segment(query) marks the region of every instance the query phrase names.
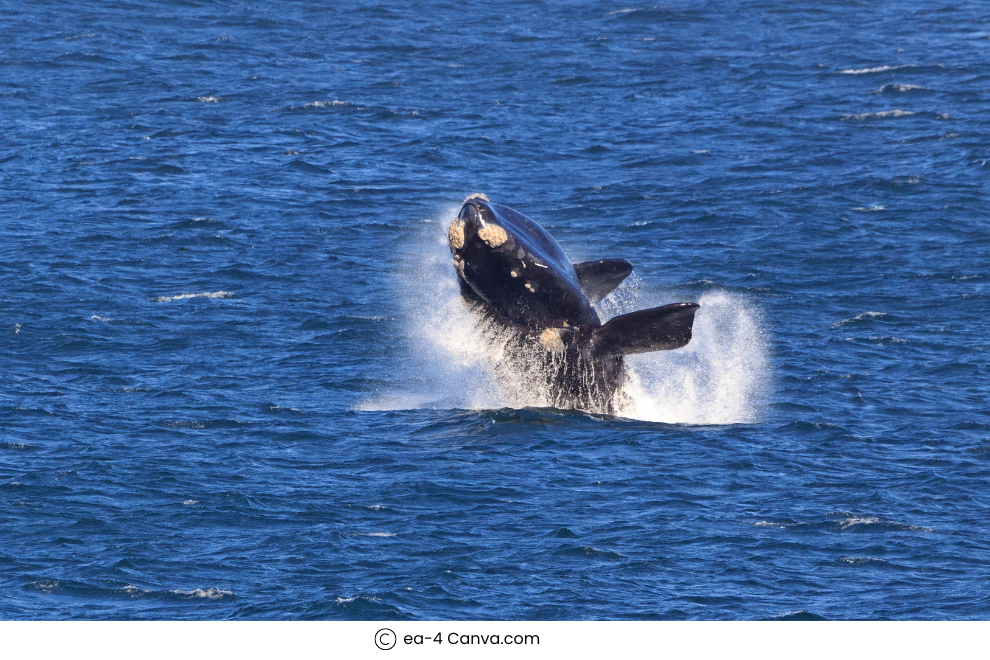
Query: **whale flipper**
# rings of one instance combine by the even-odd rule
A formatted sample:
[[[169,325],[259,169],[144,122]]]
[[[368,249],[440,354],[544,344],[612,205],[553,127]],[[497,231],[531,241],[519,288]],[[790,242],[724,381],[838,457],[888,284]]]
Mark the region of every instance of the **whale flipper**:
[[[648,352],[677,349],[686,345],[691,340],[694,315],[700,305],[693,303],[676,303],[660,307],[634,312],[616,317],[594,330],[591,336],[592,348],[601,355],[629,355]]]
[[[578,279],[578,283],[588,299],[590,305],[594,306],[608,295],[632,272],[633,268],[628,261],[617,259],[607,259],[573,264]]]

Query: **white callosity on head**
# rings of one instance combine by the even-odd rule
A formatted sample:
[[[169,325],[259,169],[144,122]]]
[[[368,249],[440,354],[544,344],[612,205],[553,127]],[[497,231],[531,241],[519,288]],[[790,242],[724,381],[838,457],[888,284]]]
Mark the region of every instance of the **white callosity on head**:
[[[464,245],[464,222],[459,218],[455,218],[451,223],[448,232],[448,238],[450,245],[453,249],[461,249]]]
[[[508,239],[507,233],[502,227],[490,223],[485,225],[478,230],[478,236],[492,248],[496,248],[504,244]]]
[[[524,287],[532,293],[535,293],[537,290],[537,285],[533,282],[531,281],[527,281],[524,285]]]

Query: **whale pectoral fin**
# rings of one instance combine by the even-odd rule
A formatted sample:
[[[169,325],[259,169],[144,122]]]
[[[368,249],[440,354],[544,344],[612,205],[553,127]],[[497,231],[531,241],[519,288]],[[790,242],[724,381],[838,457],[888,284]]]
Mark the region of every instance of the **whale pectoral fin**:
[[[584,292],[591,305],[595,305],[603,299],[610,293],[632,272],[633,268],[628,261],[616,259],[601,260],[585,262],[574,265],[580,287]]]
[[[694,315],[699,306],[695,303],[676,303],[656,308],[639,311],[615,317],[592,333],[591,340],[594,352],[610,355],[629,355],[655,351],[676,349],[684,346],[691,340]]]

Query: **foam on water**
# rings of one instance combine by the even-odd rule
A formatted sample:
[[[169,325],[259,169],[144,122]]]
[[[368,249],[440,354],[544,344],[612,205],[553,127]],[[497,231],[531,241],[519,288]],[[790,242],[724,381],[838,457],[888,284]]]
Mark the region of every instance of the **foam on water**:
[[[758,410],[769,379],[768,347],[758,313],[744,297],[719,291],[696,295],[664,292],[651,289],[634,274],[597,307],[603,321],[617,315],[681,300],[699,301],[701,308],[696,317],[692,342],[682,349],[627,357],[627,383],[618,396],[618,415],[632,419],[678,424],[722,424],[751,422],[759,417]],[[359,404],[358,410],[382,410],[420,407],[478,409],[545,407],[550,405],[538,392],[500,387],[492,368],[501,347],[486,339],[475,318],[462,303],[446,239],[446,228],[458,211],[457,207],[446,209],[438,222],[424,223],[422,231],[408,243],[410,251],[396,275],[412,357],[412,391],[392,393]]]

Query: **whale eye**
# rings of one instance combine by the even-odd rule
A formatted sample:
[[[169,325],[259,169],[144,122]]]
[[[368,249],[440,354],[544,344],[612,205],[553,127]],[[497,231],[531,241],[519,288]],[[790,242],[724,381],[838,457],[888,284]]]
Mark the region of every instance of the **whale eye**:
[[[469,222],[475,221],[477,218],[477,212],[476,208],[472,205],[465,205],[462,210],[459,217]]]

